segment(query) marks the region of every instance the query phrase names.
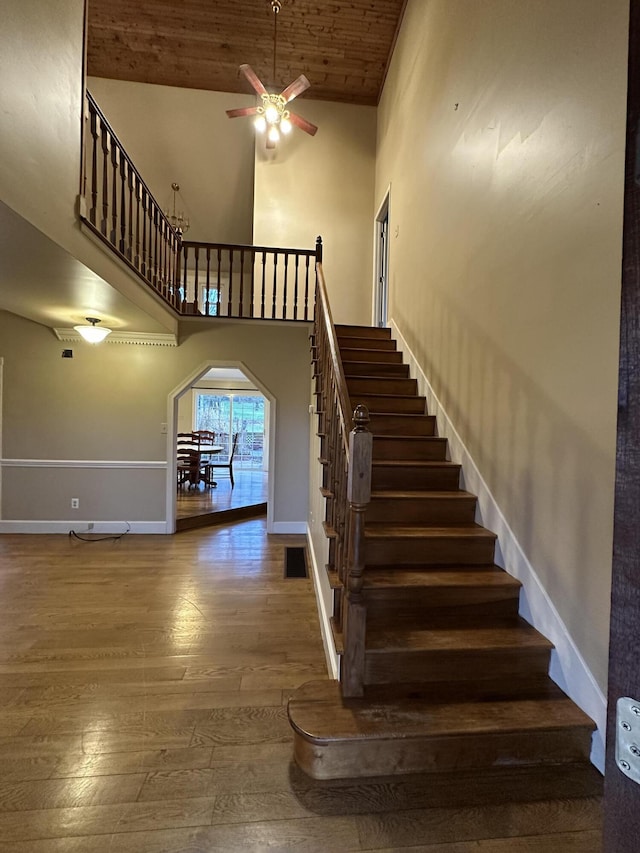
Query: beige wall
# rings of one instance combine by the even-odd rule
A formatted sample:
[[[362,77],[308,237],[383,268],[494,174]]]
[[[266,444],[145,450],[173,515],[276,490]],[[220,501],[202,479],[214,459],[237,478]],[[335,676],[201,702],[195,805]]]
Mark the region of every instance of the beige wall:
[[[6,461],[18,459],[153,462],[167,460],[167,436],[161,433],[161,424],[167,422],[168,395],[203,365],[216,361],[241,361],[275,399],[277,426],[271,469],[274,479],[274,523],[306,522],[308,490],[308,326],[286,327],[227,323],[190,333],[178,348],[114,344],[91,345],[60,343],[48,328],[0,311],[0,357],[4,357],[3,438],[2,456]],[[71,496],[81,499],[80,518],[98,520],[158,521],[165,518],[165,469],[86,468],[3,467],[2,520],[69,520]],[[61,350],[72,347],[74,359],[61,359]]]
[[[372,250],[376,110],[372,108],[301,99],[293,103],[291,108],[320,128],[314,138],[296,129],[271,152],[265,150],[262,136],[257,143],[254,202],[254,239],[256,244],[312,248],[318,235],[324,240],[324,270],[336,322],[369,323],[371,314]],[[249,122],[245,133],[256,136]]]
[[[154,331],[177,330],[177,322],[164,307],[108,254],[80,232],[76,216],[80,179],[80,141],[83,107],[83,46],[84,0],[51,0],[45,4],[34,0],[3,0],[0,33],[0,52],[2,56],[2,73],[0,77],[0,112],[2,119],[0,138],[0,201],[93,271],[83,276],[92,304],[60,306],[60,299],[34,281],[34,289],[43,290],[43,312],[54,318],[59,326],[68,323],[71,311],[97,307],[118,326],[128,312],[106,281],[157,321],[151,325],[146,321],[144,328]],[[0,223],[4,229],[4,208],[0,205]]]
[[[195,90],[90,77],[87,86],[110,122],[145,181],[163,208],[170,209],[172,205],[171,182],[180,184],[182,200],[178,199],[176,209],[183,208],[190,218],[190,227],[184,239],[209,242],[252,243],[253,221],[254,146],[252,137],[244,131],[242,119],[230,120],[225,113],[225,109],[254,105],[253,96]]]
[[[508,522],[600,685],[606,685],[614,471],[628,5],[626,0],[543,0],[527,4],[514,0],[410,0],[379,110],[376,203],[391,183],[391,313],[479,467]]]

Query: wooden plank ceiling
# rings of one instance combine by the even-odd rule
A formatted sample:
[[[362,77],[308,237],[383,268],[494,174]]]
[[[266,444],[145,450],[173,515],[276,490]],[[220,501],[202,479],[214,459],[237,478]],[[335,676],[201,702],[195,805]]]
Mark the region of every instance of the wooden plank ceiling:
[[[277,23],[276,75],[274,80],[274,18],[270,0],[151,0],[88,0],[88,71],[90,75],[132,81],[231,92],[250,93],[251,89],[238,70],[240,64],[249,63],[266,85],[281,89],[303,72],[312,86],[304,97],[372,105],[377,103],[405,0],[351,0],[347,2],[312,0],[283,0]]]

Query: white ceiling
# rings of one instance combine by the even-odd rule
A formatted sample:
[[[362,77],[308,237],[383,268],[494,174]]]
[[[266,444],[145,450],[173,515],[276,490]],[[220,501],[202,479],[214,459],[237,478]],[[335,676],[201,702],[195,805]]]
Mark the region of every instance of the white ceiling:
[[[86,316],[96,316],[115,331],[122,329],[134,329],[140,332],[167,332],[154,319],[7,206],[0,201],[0,308],[50,327],[69,327],[82,322]]]

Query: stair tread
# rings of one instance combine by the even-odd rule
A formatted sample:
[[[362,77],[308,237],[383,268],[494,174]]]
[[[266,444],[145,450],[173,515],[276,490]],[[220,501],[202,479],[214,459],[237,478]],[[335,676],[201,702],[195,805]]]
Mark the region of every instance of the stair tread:
[[[431,526],[384,524],[373,524],[365,527],[365,539],[395,538],[413,538],[420,539],[443,538],[457,539],[464,538],[480,538],[493,540],[497,538],[496,534],[477,524],[471,524],[464,526],[453,525],[449,526]]]
[[[533,648],[552,649],[554,645],[535,629],[522,620],[518,621],[509,620],[502,622],[496,619],[490,627],[485,624],[476,625],[464,623],[456,627],[423,628],[376,630],[368,633],[366,642],[367,652],[419,651],[432,652],[444,651],[467,652]]]
[[[446,568],[434,571],[429,568],[422,571],[402,568],[394,569],[374,567],[365,568],[364,577],[364,589],[396,588],[405,586],[410,587],[423,587],[440,588],[455,587],[459,588],[478,587],[494,587],[518,590],[522,586],[519,581],[497,566],[480,568],[475,570],[456,569],[450,570]]]
[[[402,467],[431,469],[442,468],[461,468],[461,464],[445,460],[422,460],[400,459],[375,459],[371,462],[373,467],[391,467],[404,468]],[[407,438],[419,438],[432,440],[437,437],[427,437],[411,436]],[[374,440],[381,440],[389,436],[374,436]]]
[[[428,490],[424,489],[408,490],[388,489],[390,490],[376,490],[371,492],[371,499],[418,500],[444,500],[448,501],[463,500],[475,500],[476,496],[462,489],[456,490]]]
[[[516,698],[497,701],[467,701],[438,703],[437,696],[432,700],[404,698],[373,701],[369,698],[344,700],[341,696],[336,682],[326,681],[304,685],[290,698],[289,715],[295,730],[302,736],[316,740],[334,741],[360,739],[386,740],[393,739],[423,739],[431,737],[473,736],[577,728],[594,729],[594,723],[566,696],[557,694],[535,698]]]

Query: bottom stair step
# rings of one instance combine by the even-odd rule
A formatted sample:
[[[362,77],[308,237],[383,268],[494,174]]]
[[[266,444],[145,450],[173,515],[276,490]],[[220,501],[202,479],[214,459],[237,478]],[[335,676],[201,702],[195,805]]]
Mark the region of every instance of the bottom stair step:
[[[548,766],[588,762],[593,722],[559,690],[542,690],[538,696],[490,696],[448,697],[454,701],[444,701],[435,689],[432,693],[386,695],[379,691],[361,699],[342,699],[337,681],[315,681],[301,686],[289,700],[288,713],[294,732],[294,754],[299,767],[316,780],[523,766]]]

